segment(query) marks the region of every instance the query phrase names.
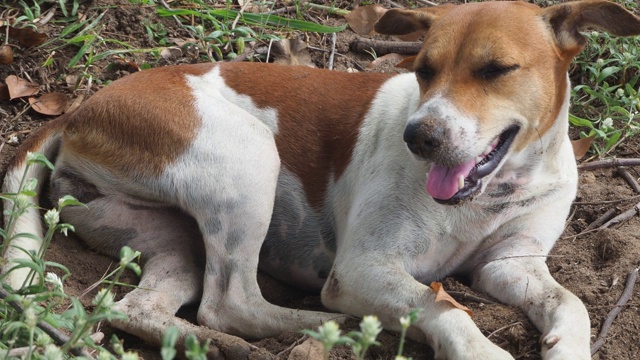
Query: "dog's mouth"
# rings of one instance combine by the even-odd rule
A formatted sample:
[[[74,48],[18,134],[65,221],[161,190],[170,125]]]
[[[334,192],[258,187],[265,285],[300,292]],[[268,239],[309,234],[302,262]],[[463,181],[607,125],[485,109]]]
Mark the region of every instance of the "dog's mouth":
[[[490,143],[484,152],[473,159],[452,168],[442,166],[434,163],[429,171],[426,186],[427,192],[438,202],[443,204],[454,205],[469,199],[478,193],[482,187],[482,179],[493,172],[499,165],[511,146],[520,128],[518,125],[512,125],[505,130]]]

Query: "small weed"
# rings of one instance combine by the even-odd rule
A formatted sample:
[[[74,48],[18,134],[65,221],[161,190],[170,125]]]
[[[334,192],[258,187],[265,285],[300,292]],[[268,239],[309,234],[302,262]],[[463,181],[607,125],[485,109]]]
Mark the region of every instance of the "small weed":
[[[323,344],[323,356],[325,360],[329,359],[330,350],[334,347],[340,345],[346,345],[350,346],[355,356],[356,360],[363,360],[367,351],[371,345],[381,345],[375,340],[382,330],[381,324],[377,316],[364,316],[360,324],[360,331],[354,331],[350,332],[345,336],[341,335],[341,331],[338,324],[334,321],[329,321],[319,326],[317,331],[306,329],[301,332],[319,341]],[[407,358],[403,356],[404,346],[407,330],[417,319],[419,313],[423,309],[414,309],[407,316],[400,318],[401,330],[400,342],[398,352],[394,360],[409,360],[412,358]]]
[[[569,121],[575,126],[587,129],[580,134],[584,137],[595,135],[596,139],[593,144],[593,148],[598,156],[603,156],[626,138],[640,133],[640,100],[638,94],[640,82],[640,37],[633,37],[623,38],[613,37],[605,33],[591,32],[586,35],[588,39],[588,44],[584,51],[575,60],[574,69],[579,85],[572,88],[572,114]]]

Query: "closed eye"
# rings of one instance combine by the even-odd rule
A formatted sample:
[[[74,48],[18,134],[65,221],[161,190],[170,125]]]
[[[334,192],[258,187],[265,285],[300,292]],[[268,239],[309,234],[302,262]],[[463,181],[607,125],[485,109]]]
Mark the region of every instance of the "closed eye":
[[[428,80],[432,78],[435,75],[435,71],[430,67],[421,67],[415,71],[416,75],[420,78],[424,80]]]
[[[510,65],[506,65],[499,63],[495,62],[491,62],[486,65],[482,67],[475,72],[476,75],[484,80],[493,80],[505,75],[521,67],[517,64]]]

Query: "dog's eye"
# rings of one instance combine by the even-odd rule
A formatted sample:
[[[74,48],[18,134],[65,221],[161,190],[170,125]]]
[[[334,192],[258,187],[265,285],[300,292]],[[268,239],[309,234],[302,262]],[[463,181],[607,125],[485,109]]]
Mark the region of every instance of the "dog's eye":
[[[424,80],[428,80],[432,78],[434,76],[435,72],[432,68],[428,67],[424,67],[416,70],[415,72],[418,77]]]
[[[478,76],[484,80],[493,80],[519,68],[520,66],[516,64],[514,65],[505,65],[493,62],[484,66],[475,72]]]

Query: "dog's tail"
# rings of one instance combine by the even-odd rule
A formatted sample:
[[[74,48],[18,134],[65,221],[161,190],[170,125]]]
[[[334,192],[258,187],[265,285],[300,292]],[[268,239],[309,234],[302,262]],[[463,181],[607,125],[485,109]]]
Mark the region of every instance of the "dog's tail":
[[[39,197],[43,188],[49,177],[50,171],[47,167],[39,164],[32,164],[33,153],[40,153],[52,161],[56,158],[60,147],[61,134],[66,117],[65,115],[46,124],[24,142],[18,149],[14,158],[7,167],[2,189],[4,195],[18,194],[27,182],[37,181],[35,188],[28,187],[37,194],[32,196],[23,194],[16,197],[8,196],[3,196],[4,217],[4,226],[5,234],[0,261],[2,265],[0,280],[15,289],[20,289],[24,284],[31,269],[20,266],[21,260],[29,258],[29,253],[38,252],[43,244],[41,216],[39,210]],[[16,220],[13,215],[19,207],[28,206],[28,210]]]

